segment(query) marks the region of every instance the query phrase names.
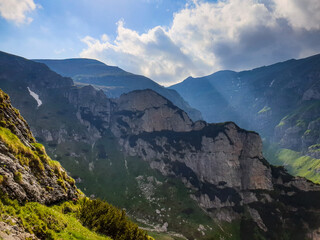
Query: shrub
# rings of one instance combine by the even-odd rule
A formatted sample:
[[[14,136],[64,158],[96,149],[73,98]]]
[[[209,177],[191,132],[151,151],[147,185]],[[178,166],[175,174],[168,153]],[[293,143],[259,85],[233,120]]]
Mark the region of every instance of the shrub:
[[[97,232],[111,237],[116,240],[149,240],[150,238],[146,233],[146,232],[138,228],[138,226],[132,222],[127,218],[124,210],[121,210],[111,205],[104,201],[98,199],[94,200],[85,199],[81,201],[81,206],[79,216],[80,220],[83,224],[85,226]]]

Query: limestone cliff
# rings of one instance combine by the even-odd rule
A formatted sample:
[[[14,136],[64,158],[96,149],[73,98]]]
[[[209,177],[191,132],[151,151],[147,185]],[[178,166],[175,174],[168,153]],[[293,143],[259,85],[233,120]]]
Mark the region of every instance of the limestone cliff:
[[[139,156],[149,163],[151,167],[160,171],[163,175],[181,178],[185,185],[193,191],[191,197],[197,201],[200,206],[216,219],[230,221],[241,218],[246,211],[259,229],[272,239],[270,234],[274,233],[274,227],[271,222],[277,220],[283,229],[289,228],[290,224],[295,224],[293,219],[299,214],[296,209],[300,205],[308,214],[312,214],[314,208],[320,207],[313,198],[311,206],[299,197],[304,195],[309,198],[320,196],[320,187],[302,178],[295,178],[286,173],[285,169],[272,166],[262,156],[262,142],[260,136],[256,133],[239,128],[235,123],[229,122],[217,124],[208,124],[202,121],[193,123],[183,112],[170,104],[163,98],[150,91],[140,91],[125,95],[116,100],[116,107],[112,115],[111,128],[123,149],[128,155]],[[301,219],[299,223],[302,227],[302,232],[310,234],[314,231],[312,222]],[[282,210],[274,212],[275,204],[280,204]],[[269,212],[265,212],[264,207],[274,209]]]
[[[171,102],[152,90],[138,90],[127,94],[123,94],[120,98],[114,100],[116,107],[113,112],[112,123],[112,129],[114,134],[119,137],[125,135],[138,134],[144,132],[149,132],[166,130],[173,131],[190,131],[192,128],[192,121],[185,112],[172,104]]]

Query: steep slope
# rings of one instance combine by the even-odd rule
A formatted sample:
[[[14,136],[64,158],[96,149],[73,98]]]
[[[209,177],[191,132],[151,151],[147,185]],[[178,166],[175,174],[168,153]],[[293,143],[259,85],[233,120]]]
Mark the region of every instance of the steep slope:
[[[0,90],[0,174],[0,239],[112,239],[96,233],[97,232],[110,236],[114,239],[151,240],[147,234],[127,219],[124,212],[100,200],[89,200],[75,187],[75,180],[69,176],[59,163],[50,159],[43,146],[35,141],[27,123],[21,116],[18,110],[12,107],[9,96]],[[51,206],[58,203],[61,205]],[[91,231],[87,228],[95,230]]]
[[[0,175],[1,180],[0,191],[6,194],[10,197],[16,199],[20,202],[30,201],[34,201],[47,204],[51,204],[66,200],[70,200],[73,198],[78,198],[79,195],[75,186],[75,181],[68,176],[64,169],[62,169],[59,163],[51,160],[47,155],[43,146],[37,143],[33,137],[28,126],[17,110],[12,107],[8,96],[0,90],[0,120],[1,124],[0,131],[0,154],[1,162]]]
[[[71,85],[56,89],[56,98],[50,99],[53,89],[38,89],[36,83],[31,90],[40,96],[43,105],[38,106],[36,100],[25,89],[17,87],[4,70],[0,73],[2,86],[6,86],[14,95],[22,94],[14,101],[23,106],[24,98],[34,102],[31,108],[26,108],[30,117],[39,116],[41,121],[32,123],[37,137],[47,144],[49,154],[57,157],[76,179],[78,185],[88,194],[106,198],[125,208],[145,227],[153,230],[178,232],[188,239],[319,239],[320,207],[318,199],[320,194],[319,186],[303,179],[290,176],[283,169],[271,166],[263,157],[261,139],[257,133],[247,131],[230,122],[218,124],[209,124],[203,121],[192,122],[188,115],[167,99],[151,90],[141,90],[128,93],[117,99],[109,99],[102,93],[89,86],[78,88]],[[17,58],[24,63],[17,68],[28,66],[29,61],[18,57],[5,55],[12,61]],[[42,68],[42,72],[51,71],[40,63],[36,68]],[[61,76],[57,75],[57,81],[61,81]],[[44,124],[53,124],[47,128]],[[171,233],[173,238],[178,235]],[[47,75],[41,75],[44,80]]]
[[[34,61],[46,64],[49,68],[63,76],[70,77],[77,83],[94,85],[95,87],[104,91],[108,97],[115,98],[119,97],[122,93],[127,93],[134,90],[151,89],[173,102],[177,106],[185,111],[194,120],[198,120],[202,118],[199,111],[190,107],[188,103],[174,90],[166,89],[150,79],[140,75],[129,73],[117,67],[109,66],[96,60],[90,59],[77,59],[55,60],[39,59]]]
[[[297,60],[291,60],[269,66],[241,72],[223,71],[201,78],[189,78],[180,83],[169,88],[178,91],[192,106],[197,108],[202,112],[205,119],[210,122],[231,121],[237,122],[240,126],[257,131],[272,142],[277,142],[280,147],[290,149],[310,156],[314,158],[320,158],[319,152],[320,134],[319,129],[320,107],[320,55],[316,55],[308,58]]]

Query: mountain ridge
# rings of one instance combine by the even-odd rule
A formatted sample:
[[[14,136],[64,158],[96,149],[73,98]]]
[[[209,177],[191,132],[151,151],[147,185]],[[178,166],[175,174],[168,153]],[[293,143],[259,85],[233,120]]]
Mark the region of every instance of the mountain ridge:
[[[240,126],[258,131],[260,133],[270,141],[279,143],[280,147],[287,148],[314,157],[319,157],[316,152],[311,150],[319,143],[320,138],[316,127],[318,123],[317,120],[320,116],[319,108],[320,92],[319,88],[320,78],[319,68],[320,66],[320,53],[313,56],[297,60],[293,59],[271,65],[240,72],[232,72],[231,76],[222,72],[218,72],[220,76],[216,73],[199,78],[188,78],[183,82],[169,87],[176,90],[193,106],[201,110],[206,120],[210,122],[223,121],[236,121]],[[215,112],[219,112],[218,116]]]
[[[188,113],[189,116],[194,120],[202,119],[200,112],[196,109],[192,109],[176,91],[167,89],[148,78],[144,76],[130,73],[123,70],[118,67],[109,66],[97,60],[76,58],[78,59],[50,60],[40,59],[34,60],[45,64],[55,71],[63,76],[71,77],[76,82],[80,84],[93,84],[96,88],[101,89],[106,93],[106,95],[112,98],[116,98],[123,94],[134,90],[145,89],[152,89],[172,101],[176,105]]]

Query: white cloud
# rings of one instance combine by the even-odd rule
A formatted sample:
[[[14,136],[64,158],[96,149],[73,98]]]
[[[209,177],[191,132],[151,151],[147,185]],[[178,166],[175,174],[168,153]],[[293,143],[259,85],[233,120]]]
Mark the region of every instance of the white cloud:
[[[30,23],[32,20],[32,18],[26,16],[27,13],[32,11],[36,9],[37,5],[35,4],[33,0],[0,0],[0,13],[3,18],[9,21],[13,21],[14,22],[18,25],[25,23]]]
[[[304,28],[309,30],[314,29],[318,29],[319,31],[320,25],[320,0],[274,0],[276,5],[276,12],[281,16],[287,19],[293,27]]]
[[[126,28],[123,21],[118,22],[118,30],[116,39],[112,41],[104,34],[100,40],[88,36],[83,39],[88,47],[81,52],[80,56],[100,59],[107,64],[116,65],[128,71],[145,75],[165,85],[171,84],[182,80],[189,75],[196,76],[206,75],[221,69],[230,69],[239,70],[272,63],[294,57],[298,57],[319,52],[320,28],[319,0],[226,0],[213,3],[201,1],[195,1],[191,4],[187,4],[185,8],[174,14],[171,27],[157,26],[141,34],[133,30]],[[287,5],[283,5],[285,1]]]

